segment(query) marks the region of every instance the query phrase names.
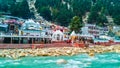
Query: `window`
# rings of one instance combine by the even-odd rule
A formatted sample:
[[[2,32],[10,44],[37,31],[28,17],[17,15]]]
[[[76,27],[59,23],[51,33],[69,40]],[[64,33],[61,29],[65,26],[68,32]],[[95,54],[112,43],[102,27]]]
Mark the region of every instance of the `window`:
[[[14,30],[15,26],[14,25],[10,25],[10,30]]]
[[[60,36],[61,35],[57,34],[57,40],[60,40]]]

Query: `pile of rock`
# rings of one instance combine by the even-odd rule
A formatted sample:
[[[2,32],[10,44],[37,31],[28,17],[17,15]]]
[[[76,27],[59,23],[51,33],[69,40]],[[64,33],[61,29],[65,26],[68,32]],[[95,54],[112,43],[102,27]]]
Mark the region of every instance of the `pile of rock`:
[[[120,53],[120,46],[119,45],[115,45],[113,46],[95,46],[88,48],[83,48],[69,47],[63,47],[53,48],[49,48],[35,49],[1,49],[0,52],[0,57],[6,57],[16,59],[22,57],[31,56],[35,57],[33,56],[70,56],[83,53],[86,53],[90,56],[94,56],[96,52],[97,53],[112,52]]]

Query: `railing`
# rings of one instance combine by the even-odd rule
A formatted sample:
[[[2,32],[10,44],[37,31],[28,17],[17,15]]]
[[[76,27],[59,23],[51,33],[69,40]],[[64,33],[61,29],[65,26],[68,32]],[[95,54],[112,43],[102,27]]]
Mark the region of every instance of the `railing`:
[[[72,47],[72,45],[65,42],[61,43],[55,43],[41,44],[0,44],[0,49],[21,49],[34,48],[42,48],[55,47]]]
[[[0,49],[5,49],[18,48],[31,48],[31,44],[0,44]]]

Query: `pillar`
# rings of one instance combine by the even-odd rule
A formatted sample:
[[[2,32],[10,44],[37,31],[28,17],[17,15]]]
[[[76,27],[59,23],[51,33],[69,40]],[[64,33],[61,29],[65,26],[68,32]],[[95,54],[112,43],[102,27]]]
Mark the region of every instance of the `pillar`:
[[[11,38],[11,45],[12,43],[12,36]]]

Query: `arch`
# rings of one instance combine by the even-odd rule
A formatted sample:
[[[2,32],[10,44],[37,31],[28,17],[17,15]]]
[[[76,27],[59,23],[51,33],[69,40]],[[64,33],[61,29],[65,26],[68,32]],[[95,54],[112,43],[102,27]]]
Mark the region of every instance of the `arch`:
[[[52,41],[63,41],[64,40],[64,36],[63,32],[59,31],[61,30],[57,30],[53,33],[52,37]]]

